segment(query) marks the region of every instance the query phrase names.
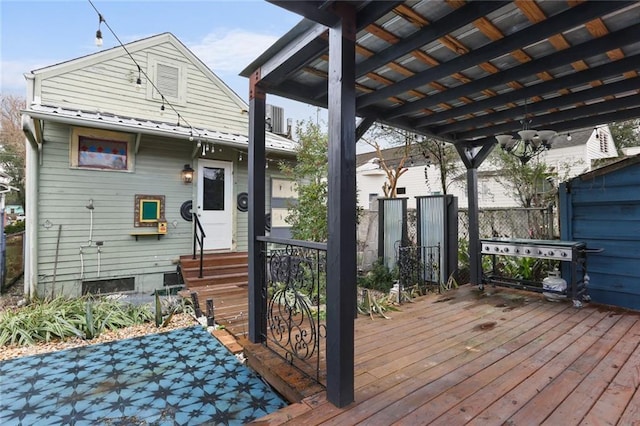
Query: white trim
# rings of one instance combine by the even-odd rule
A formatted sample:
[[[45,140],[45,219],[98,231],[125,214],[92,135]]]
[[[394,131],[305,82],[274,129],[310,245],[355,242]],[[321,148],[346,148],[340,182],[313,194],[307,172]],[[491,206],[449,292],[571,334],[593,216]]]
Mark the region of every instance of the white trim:
[[[161,103],[162,99],[161,95],[153,88],[159,86],[159,80],[158,69],[160,65],[177,69],[177,88],[176,86],[177,96],[171,96],[167,90],[163,91],[166,100],[171,103],[177,105],[186,106],[187,100],[187,81],[188,63],[169,59],[150,53],[147,56],[147,74],[154,84],[146,84],[146,95],[147,99]]]

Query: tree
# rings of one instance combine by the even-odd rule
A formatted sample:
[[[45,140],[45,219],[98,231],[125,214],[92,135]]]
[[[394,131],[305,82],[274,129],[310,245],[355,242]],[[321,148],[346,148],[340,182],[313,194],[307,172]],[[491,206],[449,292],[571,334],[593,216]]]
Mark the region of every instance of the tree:
[[[616,122],[609,124],[612,135],[617,150],[620,156],[621,154],[621,149],[627,147],[636,146],[640,146],[640,118],[621,122]]]
[[[521,163],[520,159],[499,149],[494,151],[490,159],[491,164],[497,169],[496,179],[499,184],[518,201],[522,207],[545,207],[554,201],[557,189],[554,184],[559,179],[564,180],[568,171],[568,167],[562,167],[562,170],[555,170],[551,168],[538,158],[533,159],[525,164]],[[564,174],[560,178],[559,174]]]
[[[377,156],[379,165],[385,172],[387,179],[383,184],[382,188],[386,198],[397,198],[397,184],[400,177],[409,170],[405,166],[406,161],[410,158],[412,146],[416,136],[408,132],[376,124],[367,133],[367,137],[361,137],[363,141],[375,149]],[[389,160],[385,160],[379,140],[385,140],[399,148],[395,151],[399,157]]]
[[[292,225],[292,238],[301,240],[321,242],[327,241],[328,237],[327,214],[327,206],[328,184],[327,180],[328,172],[327,154],[328,150],[328,135],[321,130],[319,124],[315,124],[310,120],[297,123],[296,133],[299,139],[299,144],[296,150],[297,160],[294,165],[282,162],[279,167],[287,176],[295,180],[298,192],[298,203],[289,207],[289,213],[285,221]]]
[[[12,191],[7,196],[8,201],[17,203],[24,207],[25,201],[24,185],[25,165],[25,137],[21,127],[21,110],[25,108],[26,104],[25,100],[20,97],[9,95],[0,95],[1,108],[0,127],[0,167],[10,178],[9,186],[10,185],[18,189],[18,191]]]
[[[458,161],[459,159],[458,153],[454,147],[438,140],[429,138],[420,140],[417,144],[418,149],[423,156],[431,161],[431,163],[437,166],[439,170],[442,193],[447,195],[447,189],[453,177],[460,173],[462,164]]]

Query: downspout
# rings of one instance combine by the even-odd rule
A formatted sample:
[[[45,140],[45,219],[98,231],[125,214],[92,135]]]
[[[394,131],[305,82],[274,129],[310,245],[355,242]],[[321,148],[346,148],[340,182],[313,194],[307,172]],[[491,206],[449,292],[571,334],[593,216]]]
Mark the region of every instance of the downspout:
[[[28,125],[34,123],[31,119],[27,121],[23,119],[23,130],[27,136],[26,153],[25,200],[25,229],[24,252],[24,293],[26,298],[30,299],[36,296],[36,292],[38,280],[38,266],[37,262],[38,244],[38,205],[37,198],[38,194],[37,189],[39,166],[39,148],[43,141],[36,140],[36,135],[32,132],[34,129]],[[35,75],[31,74],[25,74],[27,86],[27,105],[29,105],[35,100]]]

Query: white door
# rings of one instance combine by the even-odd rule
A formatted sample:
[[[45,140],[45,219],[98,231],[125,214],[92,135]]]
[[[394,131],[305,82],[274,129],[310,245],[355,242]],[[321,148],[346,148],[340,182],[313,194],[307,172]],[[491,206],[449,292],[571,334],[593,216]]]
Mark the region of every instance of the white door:
[[[232,231],[233,227],[232,206],[232,162],[206,160],[200,159],[198,163],[198,191],[196,212],[205,232],[204,250],[231,249],[232,245]]]

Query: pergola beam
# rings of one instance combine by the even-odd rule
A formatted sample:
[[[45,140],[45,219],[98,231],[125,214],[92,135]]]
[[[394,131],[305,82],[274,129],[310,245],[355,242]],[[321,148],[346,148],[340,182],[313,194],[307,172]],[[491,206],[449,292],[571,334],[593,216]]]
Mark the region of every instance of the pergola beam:
[[[567,124],[572,123],[584,122],[587,127],[598,124],[602,124],[614,121],[620,121],[616,117],[628,116],[629,108],[637,104],[638,100],[633,98],[638,94],[636,94],[617,99],[603,101],[565,111],[561,111],[553,114],[548,114],[536,116],[532,127],[539,129],[546,128],[559,132],[569,129],[576,129],[575,124]],[[519,121],[515,121],[494,126],[459,133],[458,137],[463,140],[475,139],[481,136],[490,136],[508,133],[518,130],[522,130],[522,125]]]
[[[462,7],[452,12],[439,21],[431,25],[427,25],[415,33],[403,40],[386,48],[370,58],[365,60],[356,66],[356,78],[359,78],[366,74],[395,60],[433,41],[450,33],[453,28],[458,28],[468,24],[505,5],[508,1],[477,1],[469,3]]]
[[[559,90],[582,86],[590,82],[606,78],[615,75],[621,75],[625,72],[633,70],[640,69],[640,55],[634,55],[620,60],[584,70],[579,72],[512,91],[458,107],[443,111],[415,120],[414,125],[418,128],[425,127],[436,123],[486,110],[533,97],[553,93]],[[468,128],[476,125],[476,119],[459,121],[460,125],[464,125]],[[445,130],[435,131],[439,133],[449,131]],[[569,95],[561,97],[565,99]],[[483,117],[485,122],[487,117]]]
[[[387,114],[387,118],[393,118],[436,105],[450,100],[480,92],[485,89],[497,86],[567,64],[611,50],[617,47],[624,46],[632,41],[634,36],[640,29],[640,23],[624,29],[561,51],[556,52],[541,58],[498,73],[487,76],[433,95],[392,110]],[[448,64],[456,61],[452,59]]]
[[[496,41],[420,73],[402,80],[394,84],[364,95],[358,98],[357,103],[358,108],[404,93],[473,66],[496,58],[528,45],[534,43],[561,32],[573,26],[577,26],[585,22],[622,7],[628,2],[586,2],[581,4],[530,27],[524,29],[512,35]],[[391,118],[426,107],[417,101],[391,111],[387,117]],[[503,80],[504,84],[511,80]],[[450,89],[442,93],[449,93]],[[432,99],[429,97],[424,100]]]

